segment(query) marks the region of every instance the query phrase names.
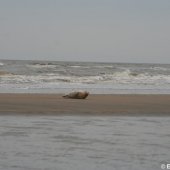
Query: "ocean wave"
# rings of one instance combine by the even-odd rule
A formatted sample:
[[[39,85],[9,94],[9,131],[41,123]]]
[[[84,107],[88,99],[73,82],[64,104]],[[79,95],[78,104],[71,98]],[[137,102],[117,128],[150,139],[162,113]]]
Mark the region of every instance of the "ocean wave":
[[[83,66],[77,65],[71,65],[73,66],[68,66],[74,68],[79,68]]]
[[[72,65],[67,67],[74,68],[83,68],[87,69],[91,67],[88,66],[76,65]]]
[[[169,71],[170,69],[170,68],[162,67],[158,67],[154,66],[156,67],[151,67],[150,69],[158,71]]]
[[[41,69],[46,68],[55,68],[56,66],[56,65],[49,63],[46,64],[42,63],[34,63],[36,64],[31,64],[27,65],[27,67],[36,68],[41,68],[39,69],[43,68]]]
[[[88,84],[98,84],[102,83],[117,84],[143,84],[147,85],[152,84],[170,84],[170,75],[150,75],[147,73],[134,73],[128,70],[121,72],[116,72],[112,74],[105,74],[93,76],[77,76],[71,75],[73,76],[67,76],[55,74],[49,73],[51,74],[37,75],[14,75],[10,73],[2,72],[0,72],[1,78],[1,82],[8,83],[17,83],[15,84],[22,83],[34,83],[32,84],[41,83],[69,83]]]
[[[131,71],[127,69],[127,70],[120,72],[116,72],[112,75],[106,75],[105,78],[106,80],[111,81],[115,83],[127,84],[125,83],[132,84],[161,84],[165,83],[169,84],[170,82],[170,75],[166,75],[160,74],[153,75],[146,72],[147,73],[141,73],[131,72]]]
[[[96,65],[98,66],[94,66],[94,68],[115,68],[115,66],[109,65]]]
[[[38,89],[36,90],[43,89],[43,90],[50,89],[65,89],[63,88],[72,89],[82,89],[86,88],[91,89],[101,89],[100,92],[104,89],[111,90],[119,89],[121,93],[121,91],[126,89],[130,89],[135,91],[137,89],[146,89],[150,91],[156,89],[158,93],[160,88],[163,90],[168,89],[170,92],[170,65],[154,64],[136,64],[104,63],[96,63],[68,62],[46,61],[10,61],[2,60],[0,63],[0,89],[3,93],[5,89],[13,91],[17,89]]]

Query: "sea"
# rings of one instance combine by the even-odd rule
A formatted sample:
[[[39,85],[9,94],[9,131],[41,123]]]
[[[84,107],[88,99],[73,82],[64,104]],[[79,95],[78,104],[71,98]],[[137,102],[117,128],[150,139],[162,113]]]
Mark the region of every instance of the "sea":
[[[0,93],[43,93],[67,93],[71,91],[84,90],[88,91],[94,94],[170,94],[170,64],[142,64],[120,63],[105,63],[83,62],[73,62],[51,61],[30,61],[4,60],[0,60]]]
[[[170,165],[170,116],[145,116],[141,114],[141,116],[81,116],[75,115],[69,116],[35,115],[24,114],[20,115],[15,114],[7,115],[0,113],[0,170],[154,170],[169,169]],[[154,64],[106,63],[46,61],[34,61],[0,60],[0,93],[66,93],[77,90],[86,90],[93,94],[170,94],[170,64]]]
[[[170,164],[170,117],[139,117],[93,116],[13,116],[0,116],[0,170],[154,170],[169,169],[165,167]]]

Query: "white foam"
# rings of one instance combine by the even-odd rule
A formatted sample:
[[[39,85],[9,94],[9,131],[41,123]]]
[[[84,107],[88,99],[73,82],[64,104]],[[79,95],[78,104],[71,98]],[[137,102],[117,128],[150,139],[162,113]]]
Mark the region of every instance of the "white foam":
[[[96,66],[92,66],[95,68],[114,68],[114,66],[110,65],[100,65]]]
[[[165,71],[170,70],[170,68],[160,67],[152,67],[151,69],[160,71],[158,70],[162,71]]]
[[[4,64],[5,63],[1,63],[0,61],[0,66],[3,66]]]
[[[72,65],[74,66],[70,66],[68,67],[77,68],[81,68],[83,66],[76,65]]]
[[[123,83],[144,83],[146,84],[152,82],[154,83],[157,82],[161,83],[162,82],[170,83],[170,75],[155,75],[153,76],[146,73],[147,74],[138,74],[132,75],[134,74],[127,70],[123,72],[116,72],[113,74],[108,74],[96,76],[84,76],[80,77],[76,76],[66,76],[50,73],[52,74],[38,75],[31,76],[29,75],[13,75],[7,74],[2,77],[2,80],[6,81],[27,82],[61,82],[80,83],[95,83],[104,82]]]
[[[43,68],[41,69],[46,68],[55,68],[56,66],[55,65],[47,64],[34,64],[32,65],[27,65],[28,67],[35,68]]]
[[[136,74],[127,69],[128,70],[116,72],[112,74],[105,74],[94,76],[76,76],[72,75],[70,76],[64,75],[66,76],[53,73],[40,75],[8,75],[1,76],[1,82],[0,87],[3,88],[7,88],[5,87],[16,89],[42,89],[69,88],[97,88],[106,89],[104,88],[111,89],[132,89],[134,90],[139,88],[142,89],[156,89],[160,88],[164,89],[168,88],[169,90],[170,80],[170,75],[149,75],[148,73]]]

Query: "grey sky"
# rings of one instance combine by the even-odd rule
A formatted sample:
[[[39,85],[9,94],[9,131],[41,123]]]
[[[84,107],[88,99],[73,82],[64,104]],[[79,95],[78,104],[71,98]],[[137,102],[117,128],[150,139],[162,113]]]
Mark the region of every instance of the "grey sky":
[[[78,61],[94,61],[117,62],[133,62],[170,63],[170,0],[0,0],[0,59],[36,59]]]

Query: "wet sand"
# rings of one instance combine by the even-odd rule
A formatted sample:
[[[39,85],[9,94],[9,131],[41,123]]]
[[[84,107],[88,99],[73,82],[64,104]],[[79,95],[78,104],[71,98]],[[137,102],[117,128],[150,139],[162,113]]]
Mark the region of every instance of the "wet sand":
[[[97,95],[89,95],[87,99],[83,100],[77,99],[64,99],[61,94],[5,94],[1,93],[0,96],[0,115],[22,114],[23,115],[82,115],[110,115],[123,116],[121,115],[128,116],[143,116],[141,115],[150,116],[170,116],[170,95],[130,95],[126,94],[122,95],[105,95],[101,94]]]

